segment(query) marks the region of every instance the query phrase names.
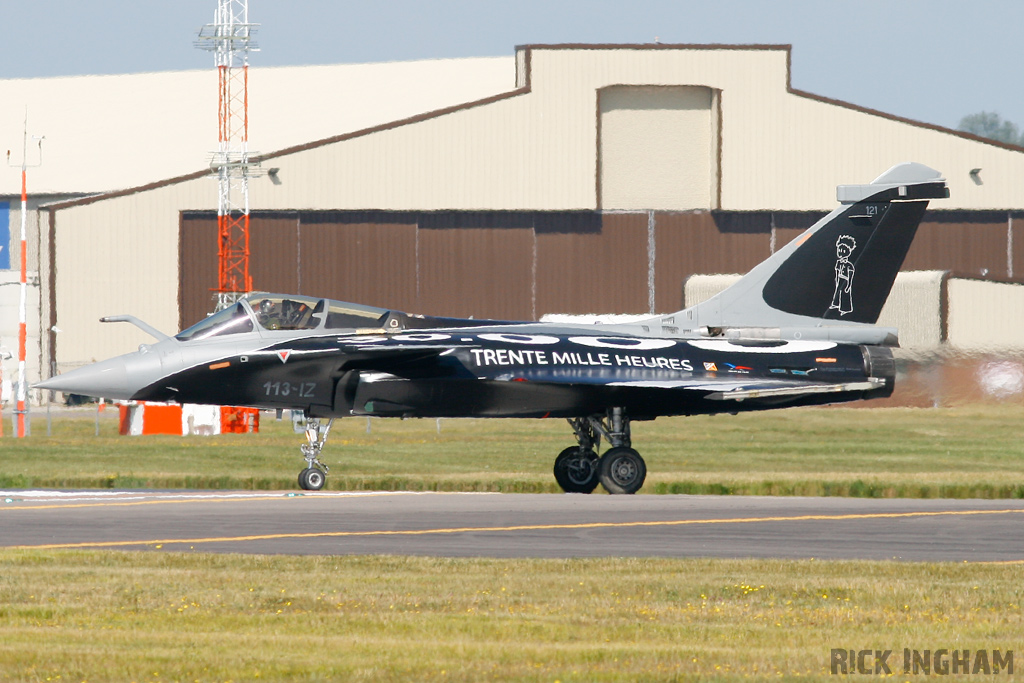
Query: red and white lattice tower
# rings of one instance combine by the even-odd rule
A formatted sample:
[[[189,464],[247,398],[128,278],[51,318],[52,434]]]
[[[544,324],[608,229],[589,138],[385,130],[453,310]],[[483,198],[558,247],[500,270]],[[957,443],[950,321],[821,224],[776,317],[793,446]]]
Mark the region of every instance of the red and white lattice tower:
[[[196,46],[214,52],[219,81],[218,134],[219,141],[211,166],[218,179],[218,285],[215,290],[218,310],[227,307],[253,289],[249,269],[249,204],[248,180],[254,175],[258,164],[251,162],[248,147],[248,54],[259,49],[251,38],[258,26],[248,22],[248,0],[219,0],[214,22],[200,29]]]

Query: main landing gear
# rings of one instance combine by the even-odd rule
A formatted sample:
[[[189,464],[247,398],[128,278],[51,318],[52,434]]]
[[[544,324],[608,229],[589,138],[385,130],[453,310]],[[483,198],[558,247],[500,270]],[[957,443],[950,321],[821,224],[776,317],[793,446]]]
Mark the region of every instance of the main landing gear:
[[[299,486],[304,490],[316,491],[322,489],[326,482],[326,476],[329,469],[327,465],[320,461],[319,456],[327,440],[328,435],[333,424],[333,418],[327,421],[325,426],[318,418],[306,418],[306,435],[307,443],[301,446],[301,452],[307,464],[307,468],[300,472],[298,479]]]
[[[568,493],[591,493],[599,482],[610,494],[634,494],[641,488],[646,476],[646,465],[639,453],[631,448],[629,419],[622,408],[611,408],[603,415],[597,415],[581,418],[568,419],[579,445],[564,449],[555,460],[554,475],[561,488]],[[597,453],[602,435],[613,446],[599,458]]]

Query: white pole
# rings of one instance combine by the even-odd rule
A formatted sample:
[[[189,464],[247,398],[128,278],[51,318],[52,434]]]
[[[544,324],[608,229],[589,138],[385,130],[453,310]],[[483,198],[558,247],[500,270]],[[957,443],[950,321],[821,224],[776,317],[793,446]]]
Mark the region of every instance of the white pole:
[[[17,405],[16,411],[17,417],[16,436],[20,438],[25,437],[25,400],[26,396],[25,383],[26,349],[27,330],[26,326],[27,310],[27,208],[27,110],[26,112],[23,145],[23,156],[21,170],[21,248],[19,318],[19,349],[18,372]]]
[[[18,438],[26,436],[26,426],[25,422],[26,408],[27,299],[27,166],[27,106],[26,108],[23,141],[23,153],[21,167],[21,196],[20,287],[19,310],[19,345],[18,376],[15,413],[16,417],[15,433]],[[41,150],[42,138],[39,138],[40,159],[36,166],[41,165]]]

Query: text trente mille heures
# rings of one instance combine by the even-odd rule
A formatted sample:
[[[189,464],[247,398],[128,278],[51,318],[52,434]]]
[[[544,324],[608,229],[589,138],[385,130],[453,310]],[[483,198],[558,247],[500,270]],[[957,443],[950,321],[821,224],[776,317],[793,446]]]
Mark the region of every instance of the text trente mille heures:
[[[902,652],[902,674],[944,675],[989,674],[1014,674],[1014,651],[984,650],[916,649],[904,648]],[[873,675],[891,674],[900,664],[892,658],[893,650],[863,649],[859,650],[832,648],[830,656],[830,674],[869,674]]]

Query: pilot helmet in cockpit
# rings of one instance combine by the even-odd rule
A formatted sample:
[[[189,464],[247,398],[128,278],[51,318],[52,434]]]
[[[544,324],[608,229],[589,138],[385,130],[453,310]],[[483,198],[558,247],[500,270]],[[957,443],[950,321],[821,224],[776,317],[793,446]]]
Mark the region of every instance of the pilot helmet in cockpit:
[[[274,330],[280,328],[279,312],[273,300],[269,299],[264,299],[259,303],[258,318],[261,325],[265,328],[270,330]]]

